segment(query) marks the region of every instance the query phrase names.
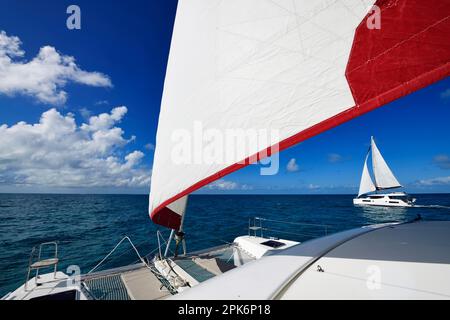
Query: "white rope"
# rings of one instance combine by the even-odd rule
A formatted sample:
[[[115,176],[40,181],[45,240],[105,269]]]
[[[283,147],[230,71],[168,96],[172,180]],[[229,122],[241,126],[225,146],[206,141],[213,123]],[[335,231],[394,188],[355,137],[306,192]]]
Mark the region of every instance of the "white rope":
[[[173,280],[171,281],[168,279],[163,275],[155,268],[151,268],[142,257],[139,253],[137,249],[131,240],[128,236],[125,236],[124,238],[120,240],[112,250],[93,268],[86,274],[90,274],[106,261],[111,255],[120,245],[123,241],[128,240],[128,241],[132,247],[139,259],[145,266],[148,269],[153,273],[157,272],[161,277],[166,278],[167,281],[170,287],[171,285],[174,291],[178,290],[174,287],[172,283],[176,283],[175,279],[177,278],[168,274],[168,276]],[[164,283],[160,282],[167,290],[173,294],[174,294],[171,289],[167,287]],[[153,252],[159,249],[160,252],[160,247],[159,247],[152,251]],[[175,273],[178,278],[182,280],[179,276]],[[154,275],[158,277],[156,274]],[[165,241],[164,237],[163,240]],[[169,265],[170,267],[170,262]]]
[[[128,240],[135,252],[139,258],[139,260],[143,263],[148,267],[147,263],[145,261],[140,255],[137,249],[134,245],[130,238],[127,236],[124,237],[124,238],[119,241],[116,245],[100,262],[93,268],[88,272],[88,274],[92,273],[95,270],[101,265],[102,265],[105,260],[118,248],[123,241]]]

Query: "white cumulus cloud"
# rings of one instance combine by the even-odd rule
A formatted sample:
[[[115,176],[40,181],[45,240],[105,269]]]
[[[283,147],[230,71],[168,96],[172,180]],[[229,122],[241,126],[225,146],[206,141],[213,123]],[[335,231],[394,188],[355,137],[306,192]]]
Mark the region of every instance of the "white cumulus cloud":
[[[286,170],[289,172],[295,172],[299,171],[299,167],[297,163],[295,158],[292,158],[288,163],[286,167]]]
[[[0,94],[3,94],[12,96],[18,94],[34,97],[37,101],[54,105],[60,105],[65,103],[67,99],[67,92],[62,90],[68,82],[72,82],[90,86],[103,87],[111,87],[112,84],[108,76],[98,72],[88,72],[83,70],[77,65],[74,57],[60,54],[53,46],[45,46],[41,47],[37,56],[29,61],[23,59],[25,53],[21,48],[21,42],[19,38],[14,36],[8,36],[4,31],[0,31]]]
[[[222,179],[215,181],[208,185],[207,184],[207,189],[214,190],[230,191],[235,190],[252,190],[252,187],[248,185]]]
[[[433,162],[442,169],[450,169],[450,157],[447,155],[440,154],[442,155],[438,155],[433,158]]]
[[[328,162],[333,163],[337,163],[343,160],[343,158],[340,154],[334,153],[330,153],[329,155],[328,153],[327,159],[328,157]]]
[[[450,176],[446,176],[448,177],[440,177],[428,179],[420,180],[418,183],[418,185],[425,186],[446,185],[450,185]]]
[[[116,123],[120,121],[127,112],[127,108],[125,106],[121,106],[113,109],[110,114],[108,113],[103,113],[97,116],[91,116],[89,119],[88,124],[83,124],[80,129],[93,132],[104,130],[112,127]]]
[[[30,124],[22,121],[11,126],[4,124],[0,126],[0,185],[16,185],[55,187],[138,187],[149,186],[151,171],[141,164],[144,154],[137,150],[127,154],[123,148],[132,140],[124,138],[124,131],[117,125],[127,113],[127,107],[122,106],[113,109],[110,113],[106,113],[90,117],[88,123],[78,126],[72,113],[64,115],[55,109],[50,109],[42,114],[38,123]]]

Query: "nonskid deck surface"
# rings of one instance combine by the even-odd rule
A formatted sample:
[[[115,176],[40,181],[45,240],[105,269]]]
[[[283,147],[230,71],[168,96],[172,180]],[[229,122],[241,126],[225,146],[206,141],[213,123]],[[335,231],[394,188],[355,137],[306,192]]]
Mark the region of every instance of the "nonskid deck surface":
[[[185,271],[197,281],[200,283],[238,267],[234,263],[234,258],[238,249],[232,247],[228,247],[224,249],[200,255],[193,255],[185,257],[181,257],[173,260],[173,262]],[[246,260],[252,260],[252,257],[247,257]]]
[[[171,296],[169,289],[164,286],[154,273],[153,273],[146,267],[145,267],[138,270],[128,273],[122,275],[121,278],[125,285],[127,289],[129,295],[132,300],[157,300],[164,299],[169,296]]]
[[[173,261],[181,268],[197,281],[200,283],[205,281],[216,276],[216,275],[199,265],[191,258],[183,258]]]

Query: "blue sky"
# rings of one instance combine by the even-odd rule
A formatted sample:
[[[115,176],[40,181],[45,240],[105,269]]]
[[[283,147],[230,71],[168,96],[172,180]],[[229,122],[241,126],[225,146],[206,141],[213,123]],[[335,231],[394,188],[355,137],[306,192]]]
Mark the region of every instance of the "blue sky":
[[[21,43],[13,62],[22,65],[32,61],[46,45],[54,48],[59,57],[75,57],[76,68],[70,68],[62,62],[56,65],[58,76],[42,75],[48,87],[37,81],[14,89],[2,87],[0,79],[0,132],[3,125],[6,138],[0,152],[0,192],[18,192],[147,193],[151,171],[157,121],[176,5],[176,1],[76,1],[82,12],[82,30],[70,30],[66,28],[66,9],[73,1],[34,1],[0,0],[0,32],[4,31],[4,38],[13,43],[13,36],[18,37]],[[431,86],[311,139],[281,153],[281,170],[276,176],[260,176],[258,166],[251,166],[229,176],[212,188],[203,189],[203,193],[356,193],[370,136],[374,135],[381,151],[400,181],[411,192],[450,192],[450,145],[449,141],[450,97],[450,79],[445,79]],[[46,126],[62,131],[63,140],[50,140]],[[62,90],[67,97],[56,99]],[[290,169],[286,169],[289,162],[297,164]],[[86,170],[88,160],[95,163]],[[53,91],[51,84],[60,86]],[[38,142],[29,142],[36,137]]]

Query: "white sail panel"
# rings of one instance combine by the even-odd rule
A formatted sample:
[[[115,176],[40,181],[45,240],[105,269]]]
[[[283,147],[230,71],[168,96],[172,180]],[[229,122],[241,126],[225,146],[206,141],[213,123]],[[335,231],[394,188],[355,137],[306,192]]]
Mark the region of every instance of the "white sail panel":
[[[367,163],[369,156],[369,152],[366,157],[363,169],[360,185],[358,196],[358,197],[365,194],[376,191],[376,188],[373,182],[369,172]]]
[[[401,185],[391,171],[381,154],[375,143],[373,136],[371,140],[372,156],[372,162],[375,181],[376,187],[379,189],[387,189],[401,187]]]
[[[185,196],[173,202],[167,206],[169,209],[179,214],[180,215],[184,214],[184,213],[186,209],[188,198],[188,196]]]

